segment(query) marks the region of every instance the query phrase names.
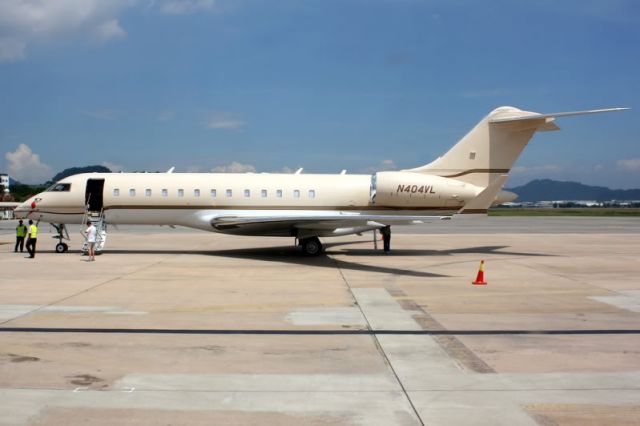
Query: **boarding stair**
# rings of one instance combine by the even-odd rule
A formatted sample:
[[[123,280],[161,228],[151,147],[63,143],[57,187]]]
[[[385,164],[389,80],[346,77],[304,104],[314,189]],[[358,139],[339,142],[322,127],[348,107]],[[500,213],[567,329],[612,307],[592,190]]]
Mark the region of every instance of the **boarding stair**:
[[[86,255],[88,252],[88,247],[87,236],[85,231],[90,221],[95,226],[97,231],[95,249],[95,254],[100,254],[103,250],[106,243],[107,235],[107,225],[105,218],[104,209],[97,211],[93,211],[89,210],[89,206],[87,206],[83,219],[83,228],[81,232],[85,240],[82,247],[82,253]]]

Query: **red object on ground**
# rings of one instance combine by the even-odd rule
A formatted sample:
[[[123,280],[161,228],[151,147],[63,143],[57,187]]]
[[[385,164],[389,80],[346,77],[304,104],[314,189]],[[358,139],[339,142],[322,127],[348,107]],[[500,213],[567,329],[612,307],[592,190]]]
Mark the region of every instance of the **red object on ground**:
[[[481,260],[479,269],[475,281],[472,282],[473,285],[485,285],[489,284],[484,280],[484,260]]]

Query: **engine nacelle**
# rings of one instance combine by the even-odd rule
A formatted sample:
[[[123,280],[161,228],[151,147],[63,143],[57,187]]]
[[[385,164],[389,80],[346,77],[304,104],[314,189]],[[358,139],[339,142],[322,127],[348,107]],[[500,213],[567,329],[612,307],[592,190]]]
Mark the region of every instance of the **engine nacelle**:
[[[459,208],[479,193],[482,189],[473,185],[449,178],[413,172],[379,172],[372,176],[372,199],[374,205],[389,207],[422,207],[426,208],[435,207],[444,207]]]

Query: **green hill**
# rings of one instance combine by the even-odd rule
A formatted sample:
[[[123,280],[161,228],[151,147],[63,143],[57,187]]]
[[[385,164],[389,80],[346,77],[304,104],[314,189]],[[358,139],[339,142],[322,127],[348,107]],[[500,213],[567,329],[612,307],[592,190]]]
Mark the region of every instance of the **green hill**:
[[[517,202],[531,202],[561,200],[584,200],[603,201],[616,200],[621,201],[636,200],[640,200],[640,189],[631,189],[627,190],[615,189],[610,189],[605,187],[585,185],[577,182],[570,182],[556,181],[548,179],[538,179],[521,186],[507,189],[518,194]]]

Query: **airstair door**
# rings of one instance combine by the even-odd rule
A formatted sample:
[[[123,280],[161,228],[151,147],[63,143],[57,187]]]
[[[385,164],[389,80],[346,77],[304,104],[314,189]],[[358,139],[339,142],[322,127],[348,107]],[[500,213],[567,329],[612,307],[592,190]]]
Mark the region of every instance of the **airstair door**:
[[[103,207],[103,199],[104,179],[88,179],[86,188],[85,197],[85,204],[87,205],[90,212],[100,212]]]

